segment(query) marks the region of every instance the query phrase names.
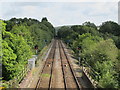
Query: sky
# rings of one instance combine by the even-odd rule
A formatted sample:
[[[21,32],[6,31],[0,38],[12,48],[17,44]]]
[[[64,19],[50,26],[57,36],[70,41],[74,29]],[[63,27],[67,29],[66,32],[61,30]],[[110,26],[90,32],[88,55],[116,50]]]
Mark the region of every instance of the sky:
[[[54,27],[58,26],[67,25],[79,25],[87,21],[89,21],[96,24],[96,25],[100,25],[104,22],[107,21],[111,21],[118,22],[118,0],[103,0],[105,1],[99,0],[64,0],[65,1],[61,0],[43,0],[45,1],[41,0],[17,0],[17,2],[14,0],[0,0],[0,19],[8,20],[14,17],[19,18],[26,18],[24,17],[38,19],[40,22],[43,17],[47,17],[48,21],[52,23]]]

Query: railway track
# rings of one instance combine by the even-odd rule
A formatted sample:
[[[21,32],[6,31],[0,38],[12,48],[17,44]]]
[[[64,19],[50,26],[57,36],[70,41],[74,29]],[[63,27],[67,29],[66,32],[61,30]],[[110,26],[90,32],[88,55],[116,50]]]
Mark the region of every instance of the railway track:
[[[64,78],[64,80],[65,89],[76,88],[74,89],[79,89],[82,87],[78,84],[80,83],[78,82],[73,70],[69,61],[69,59],[66,53],[64,48],[66,47],[63,47],[63,45],[61,41],[59,41],[59,46],[60,54],[61,62],[62,66],[61,64]]]
[[[55,40],[53,43],[53,45],[46,61],[45,60],[45,64],[41,72],[40,77],[39,79],[35,90],[37,90],[37,88],[44,88],[51,89],[58,88],[57,84],[59,84],[59,89],[60,87],[65,89],[66,90],[72,88],[78,89],[79,90],[81,87],[78,82],[76,78],[73,70],[69,61],[69,59],[66,53],[65,52],[64,47],[62,42],[58,40]],[[56,60],[55,56],[57,55],[55,54],[59,54],[56,56],[60,58]],[[56,67],[56,63],[58,63],[58,65],[57,65],[58,67]],[[58,50],[58,53],[55,52]],[[58,70],[56,69],[58,68]],[[59,79],[60,78],[62,79]]]
[[[35,90],[37,90],[37,88],[50,88],[50,84],[52,75],[52,71],[54,60],[55,51],[56,47],[56,39],[53,43],[52,49],[51,50],[49,54],[47,59],[46,60],[43,68],[41,72],[40,77],[36,86]]]

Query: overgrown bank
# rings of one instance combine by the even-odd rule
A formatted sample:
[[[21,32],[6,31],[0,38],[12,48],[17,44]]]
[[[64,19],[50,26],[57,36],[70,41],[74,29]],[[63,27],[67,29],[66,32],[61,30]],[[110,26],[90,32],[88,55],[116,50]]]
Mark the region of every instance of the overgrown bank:
[[[81,59],[80,61],[81,65],[82,65],[86,66],[86,62],[88,63],[90,67],[95,70],[95,72],[97,75],[93,77],[96,81],[98,81],[99,86],[103,88],[120,88],[120,67],[119,69],[120,63],[120,49],[119,51],[120,45],[120,26],[116,23],[111,21],[107,21],[107,22],[102,23],[102,25],[98,27],[93,23],[87,22],[83,23],[83,25],[65,26],[61,27],[58,31],[58,37],[60,38],[69,45],[74,52],[76,57],[80,56],[79,55],[79,50]]]
[[[7,81],[12,79],[16,77],[24,68],[27,64],[29,59],[35,54],[39,54],[43,47],[50,43],[52,39],[54,36],[55,29],[54,28],[50,22],[48,22],[47,18],[43,18],[41,21],[41,22],[35,19],[30,19],[32,18],[26,19],[28,18],[20,19],[22,18],[16,19],[17,18],[13,18],[11,19],[6,21],[0,20],[0,31],[2,31],[2,35],[1,39],[2,43],[2,52],[1,50],[2,56],[2,79]]]

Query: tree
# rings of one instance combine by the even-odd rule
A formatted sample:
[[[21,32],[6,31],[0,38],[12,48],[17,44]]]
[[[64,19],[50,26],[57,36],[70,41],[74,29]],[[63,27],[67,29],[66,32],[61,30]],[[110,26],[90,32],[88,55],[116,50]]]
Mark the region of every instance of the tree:
[[[46,17],[43,17],[41,21],[41,22],[48,21]]]
[[[63,26],[59,29],[58,33],[58,37],[63,38],[65,38],[71,34],[72,34],[72,29],[70,27],[66,26]]]
[[[75,25],[70,27],[72,28],[70,29],[74,29],[72,30],[80,34],[81,35],[85,33],[91,33],[93,35],[99,35],[99,33],[97,29],[91,26],[85,25]]]
[[[91,27],[97,29],[97,27],[94,23],[88,22],[86,22],[82,24],[84,25],[82,26],[86,26]]]
[[[33,38],[32,40],[33,36],[32,38],[31,33],[29,29],[31,29],[25,24],[27,23],[23,23],[23,24],[13,26],[10,32],[12,33],[17,37],[18,36],[22,36],[26,42],[26,43],[32,47],[33,47]]]
[[[100,27],[99,31],[103,33],[111,33],[111,34],[119,36],[120,34],[120,27],[117,23],[110,21],[109,21],[102,23],[102,25]]]
[[[2,71],[3,78],[4,80],[8,80],[14,77],[16,73],[15,74],[16,69],[15,64],[17,64],[16,60],[17,56],[16,55],[11,48],[12,47],[9,47],[7,42],[5,41],[3,41],[2,44],[2,53],[3,51],[2,60],[2,69],[3,73]]]
[[[4,21],[0,21],[0,30],[2,30],[2,40],[0,39],[2,41],[3,47],[2,45],[3,55],[3,74],[3,78],[4,80],[8,80],[12,79],[18,75],[24,68],[27,64],[28,63],[28,59],[30,59],[34,53],[32,52],[35,52],[35,48],[34,50],[35,45],[38,45],[38,49],[40,50],[46,45],[50,42],[53,37],[54,33],[54,28],[51,23],[46,21],[40,22],[38,20],[34,19],[26,19],[28,18],[20,19],[12,18],[12,19],[5,21],[7,23],[3,23],[3,22]],[[0,53],[2,53],[1,50]],[[46,41],[48,42],[45,42]],[[38,53],[39,55],[39,52]]]

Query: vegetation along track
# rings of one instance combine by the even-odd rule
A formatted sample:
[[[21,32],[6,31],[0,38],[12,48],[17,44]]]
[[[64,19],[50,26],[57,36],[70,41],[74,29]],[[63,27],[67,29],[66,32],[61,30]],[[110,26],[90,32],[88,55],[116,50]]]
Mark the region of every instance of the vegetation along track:
[[[61,79],[62,83],[61,81],[62,88],[64,88],[66,90],[71,88],[80,89],[81,87],[78,82],[76,78],[73,70],[69,61],[69,59],[66,53],[65,52],[63,44],[60,40],[55,40],[53,43],[53,45],[46,61],[45,60],[45,64],[40,75],[40,77],[37,84],[36,89],[39,88],[47,88],[49,89],[56,88],[57,84],[58,83],[56,79],[61,78],[63,79]],[[57,67],[62,69],[60,71],[56,71],[60,73],[56,73],[55,65],[57,61],[58,63],[59,61],[59,66]],[[56,53],[57,55],[58,54],[57,56],[60,58],[58,60],[54,60],[56,59],[55,57]],[[59,53],[57,53],[56,52],[57,50],[58,49]],[[61,76],[57,74],[62,74]],[[58,76],[59,76],[58,78],[54,78]],[[57,48],[55,47],[59,47]],[[55,83],[56,85],[54,85]]]

